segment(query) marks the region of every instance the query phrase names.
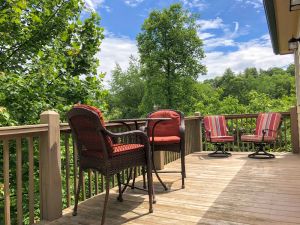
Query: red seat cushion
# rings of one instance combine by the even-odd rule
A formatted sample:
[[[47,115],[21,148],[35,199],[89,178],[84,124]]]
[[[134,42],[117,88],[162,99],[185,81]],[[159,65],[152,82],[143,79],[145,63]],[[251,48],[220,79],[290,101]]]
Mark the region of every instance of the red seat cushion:
[[[175,144],[180,143],[180,137],[176,136],[172,136],[160,137],[156,137],[155,135],[154,140],[154,142],[157,144],[162,144],[160,145],[169,144]],[[148,138],[150,139],[150,142],[152,142],[152,137]]]
[[[229,142],[233,142],[234,141],[234,137],[232,136],[219,136],[215,137],[211,137],[210,139],[210,142],[221,143]]]
[[[163,121],[159,122],[156,126],[154,132],[154,136],[157,137],[176,136],[180,137],[180,125],[181,121],[180,114],[174,111],[170,110],[159,110],[149,115],[149,118],[170,118],[173,120]],[[157,121],[149,121],[148,126],[148,135],[152,137],[152,129],[154,125]]]
[[[248,142],[258,142],[256,143],[262,142],[262,140],[263,136],[259,135],[242,135],[241,137],[241,141]],[[276,137],[265,136],[264,138],[264,142],[274,142],[276,139]]]
[[[111,147],[113,148],[113,152],[112,156],[115,156],[123,154],[134,151],[136,151],[140,150],[144,148],[144,145],[138,144],[115,144]],[[92,157],[103,158],[103,154],[102,151],[92,150],[94,151],[86,150],[81,152],[83,156]]]

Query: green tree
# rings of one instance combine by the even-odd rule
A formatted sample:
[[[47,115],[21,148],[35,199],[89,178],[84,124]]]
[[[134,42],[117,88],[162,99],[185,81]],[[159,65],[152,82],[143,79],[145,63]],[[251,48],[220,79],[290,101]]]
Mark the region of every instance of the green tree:
[[[83,9],[83,2],[79,0],[64,0],[44,1],[30,0],[26,1],[6,1],[1,5],[0,26],[2,37],[0,41],[0,78],[1,82],[0,93],[0,106],[5,107],[13,120],[20,124],[29,123],[36,123],[41,112],[48,109],[55,109],[62,113],[63,118],[64,113],[71,105],[80,101],[84,103],[91,103],[101,106],[106,104],[102,101],[106,94],[102,85],[103,74],[97,75],[97,68],[100,62],[96,56],[103,38],[103,30],[100,26],[100,17],[95,13],[87,14],[85,21],[79,18]]]
[[[116,118],[134,118],[138,117],[142,115],[142,113],[139,109],[140,104],[141,104],[145,87],[145,82],[142,78],[140,73],[140,66],[139,61],[131,57],[127,71],[122,71],[121,67],[117,64],[112,73],[112,80],[110,84],[111,88],[110,91],[111,95],[110,108],[110,116]]]
[[[153,104],[163,108],[174,108],[181,109],[182,105],[191,96],[192,86],[196,81],[199,75],[205,73],[205,67],[199,62],[205,56],[202,48],[203,44],[197,33],[198,26],[195,21],[196,16],[183,9],[180,4],[175,4],[161,11],[155,10],[151,12],[149,16],[144,22],[141,33],[137,37],[138,47],[140,55],[142,67],[142,74],[146,82],[145,94],[143,99],[143,103],[141,107],[143,111],[149,111],[153,109]]]

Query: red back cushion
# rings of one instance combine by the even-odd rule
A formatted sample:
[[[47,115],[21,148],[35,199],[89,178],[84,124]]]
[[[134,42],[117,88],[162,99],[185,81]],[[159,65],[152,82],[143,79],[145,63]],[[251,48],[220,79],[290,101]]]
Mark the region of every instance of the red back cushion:
[[[174,111],[170,110],[161,110],[150,114],[149,118],[171,118],[171,120],[166,121],[162,121],[157,124],[154,131],[155,131],[154,136],[158,137],[173,136],[180,136],[180,125],[181,121],[180,114]],[[148,124],[148,135],[152,137],[152,131],[153,125],[158,121],[149,121]]]
[[[88,118],[85,116],[77,116],[71,119],[73,124],[76,128],[77,133],[79,141],[84,145],[84,150],[89,151],[98,151],[102,152],[103,151],[100,146],[101,146],[101,140],[96,130],[96,124]],[[103,118],[102,113],[98,108],[92,106],[80,104],[76,105],[72,108],[80,108],[87,109],[94,112],[98,115],[100,122],[105,129],[105,123]],[[108,149],[108,154],[112,156],[112,146],[113,142],[109,136],[105,136],[104,139],[106,148]]]
[[[227,130],[226,121],[224,116],[219,116],[219,115],[217,116],[205,116],[204,119],[204,125],[206,133],[206,138],[222,136],[227,136],[228,134]],[[209,133],[208,131],[210,131],[210,133]],[[210,136],[208,135],[210,134]]]
[[[270,130],[266,130],[266,132],[265,136],[268,137],[276,137],[277,135],[277,131],[279,127],[281,119],[281,114],[279,113],[260,113],[258,116],[256,124],[256,128],[255,135],[263,136],[263,131],[264,129],[268,129]]]

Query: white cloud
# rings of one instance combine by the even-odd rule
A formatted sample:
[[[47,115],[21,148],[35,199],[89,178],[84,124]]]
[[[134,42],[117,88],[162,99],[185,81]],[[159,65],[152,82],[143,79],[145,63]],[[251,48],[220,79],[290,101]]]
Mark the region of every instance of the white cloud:
[[[116,37],[111,34],[106,33],[108,34],[107,36],[103,41],[101,45],[101,50],[98,54],[98,58],[100,59],[100,66],[98,69],[99,72],[106,72],[105,82],[110,81],[111,77],[111,71],[115,68],[116,62],[120,65],[122,69],[126,69],[128,67],[129,61],[129,57],[132,55],[136,57],[138,56],[138,51],[136,43],[137,42],[126,37]]]
[[[243,4],[252,6],[253,8],[258,9],[262,8],[263,6],[262,0],[236,0],[236,2],[240,3],[238,4]]]
[[[240,28],[240,26],[238,22],[234,21],[233,25],[227,24],[225,24],[221,18],[217,17],[217,18],[209,20],[198,20],[197,23],[200,27],[198,33],[199,37],[203,39],[204,40],[205,50],[208,51],[220,46],[224,47],[225,46],[235,46],[236,44],[235,40],[234,39],[242,35],[248,34],[249,30],[249,24],[244,27]],[[214,34],[207,32],[203,32],[208,30],[222,30],[220,31],[224,34],[217,36],[216,38]]]
[[[109,6],[105,5],[104,4],[105,0],[84,0],[86,9],[93,11],[95,11],[99,8],[104,8],[107,12],[111,12],[111,10]]]
[[[274,55],[269,37],[268,35],[265,35],[260,38],[251,40],[247,42],[237,43],[236,46],[238,46],[238,50],[226,53],[219,51],[214,51],[206,53],[206,57],[203,61],[203,64],[207,66],[208,74],[205,76],[200,77],[201,80],[215,77],[216,76],[221,76],[224,72],[226,68],[230,68],[237,73],[242,72],[245,68],[250,67],[254,67],[262,69],[267,69],[271,67],[283,67],[291,63],[293,63],[293,59],[292,55],[286,55],[282,56]]]
[[[131,7],[135,7],[144,1],[145,0],[125,0],[124,3]]]
[[[199,32],[198,35],[202,40],[206,40],[207,39],[216,36],[214,34],[206,32],[203,33]]]
[[[85,4],[85,5],[88,9],[92,9],[95,10],[103,4],[105,0],[84,0]]]
[[[216,19],[208,20],[199,20],[198,19],[197,24],[200,25],[200,29],[198,30],[203,31],[211,29],[219,29],[224,28],[225,25],[224,24],[222,19],[218,17]]]
[[[197,8],[198,10],[202,10],[206,8],[207,5],[205,4],[203,0],[180,0],[183,4],[185,7],[192,8]]]
[[[227,47],[232,46],[230,47],[236,46],[236,42],[232,39],[226,38],[227,37],[222,37],[220,38],[211,38],[204,40],[204,47],[206,51],[209,51],[217,47]]]

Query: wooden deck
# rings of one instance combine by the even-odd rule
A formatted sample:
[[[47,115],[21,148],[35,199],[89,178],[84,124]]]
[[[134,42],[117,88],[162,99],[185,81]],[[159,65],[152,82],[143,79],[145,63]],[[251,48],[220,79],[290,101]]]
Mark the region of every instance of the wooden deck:
[[[138,225],[161,224],[179,224],[183,225],[196,224],[209,224],[213,225],[226,224],[258,224],[285,225],[300,224],[300,156],[286,153],[278,154],[274,160],[266,160],[248,159],[246,153],[234,153],[232,157],[224,159],[208,158],[205,153],[194,153],[186,157],[187,165],[186,189],[180,189],[181,180],[178,174],[162,174],[163,179],[171,189],[165,193],[155,179],[157,203],[154,207],[154,214],[148,214],[148,196],[138,190],[128,190],[124,196],[124,202],[120,203],[116,200],[117,195],[115,188],[111,191],[106,225],[121,224],[134,224]],[[81,203],[76,217],[71,216],[71,209],[66,209],[62,218],[48,224],[55,225],[93,225],[100,224],[103,200],[103,194]],[[181,166],[178,160],[166,166],[166,170],[172,170]]]

